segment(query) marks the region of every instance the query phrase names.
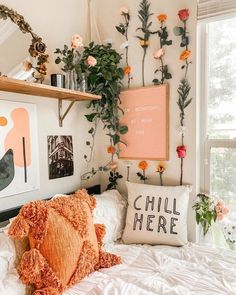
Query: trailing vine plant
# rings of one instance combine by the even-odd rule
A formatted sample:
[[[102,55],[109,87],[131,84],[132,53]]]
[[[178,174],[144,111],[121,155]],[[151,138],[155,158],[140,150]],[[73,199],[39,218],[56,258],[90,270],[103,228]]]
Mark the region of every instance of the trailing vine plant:
[[[125,49],[125,61],[126,65],[123,70],[125,75],[127,76],[127,80],[128,88],[130,88],[130,84],[132,79],[131,75],[132,69],[129,63],[129,46],[128,31],[130,23],[130,14],[128,8],[124,7],[122,7],[121,10],[121,15],[123,18],[123,22],[121,22],[117,27],[116,25],[116,30],[122,35],[125,37],[125,41],[121,46],[122,49]]]
[[[163,55],[164,57],[165,51],[164,46],[168,46],[172,45],[172,40],[168,40],[169,35],[167,29],[165,25],[165,21],[167,20],[167,15],[165,14],[161,14],[157,16],[157,20],[158,20],[160,24],[160,28],[157,32],[159,39],[159,43],[160,49],[155,52],[154,51],[153,57],[158,60],[160,61],[160,67],[159,67],[155,70],[155,74],[159,72],[160,74],[161,72],[161,77],[160,79],[154,78],[153,81],[154,85],[158,85],[162,84],[167,80],[171,79],[172,77],[171,73],[169,73],[168,65],[164,65]]]
[[[154,13],[150,13],[150,2],[149,4],[148,0],[142,0],[140,4],[140,10],[138,11],[138,15],[139,19],[141,22],[141,26],[137,28],[136,32],[137,31],[141,31],[143,34],[143,36],[137,36],[137,37],[140,41],[140,45],[143,49],[142,68],[142,82],[143,88],[145,85],[145,61],[147,53],[147,49],[148,49],[150,43],[149,39],[150,39],[151,34],[156,34],[156,32],[154,32],[150,31],[150,26],[151,28],[152,22],[151,23],[150,18],[153,14]]]
[[[92,156],[94,149],[95,138],[98,126],[101,123],[110,141],[110,145],[107,150],[110,156],[110,160],[105,164],[97,168],[98,169],[93,168],[81,176],[81,180],[89,179],[95,175],[99,171],[106,171],[111,170],[107,189],[115,188],[118,180],[123,177],[117,171],[117,164],[114,159],[119,155],[120,150],[118,146],[120,144],[125,144],[121,139],[121,135],[126,134],[128,130],[128,126],[120,124],[120,117],[123,112],[120,106],[120,101],[119,96],[121,89],[121,82],[124,76],[123,69],[119,67],[122,56],[113,49],[111,44],[103,45],[95,45],[92,41],[89,46],[84,48],[84,51],[80,62],[82,67],[91,55],[96,61],[96,65],[87,68],[87,76],[89,92],[102,96],[101,100],[94,100],[89,103],[88,108],[91,112],[85,116],[88,121],[94,124],[94,126],[90,128],[88,132],[91,137],[91,141],[87,141],[86,144],[89,148],[89,155],[84,155],[84,159],[89,163],[91,162]]]
[[[191,63],[189,59],[191,55],[191,51],[189,49],[189,34],[187,30],[187,21],[189,18],[189,9],[183,9],[178,12],[179,19],[183,22],[183,26],[175,27],[174,30],[175,35],[181,36],[181,42],[180,47],[186,48],[181,54],[179,59],[185,64],[180,67],[185,70],[184,78],[180,82],[178,89],[178,93],[179,97],[177,102],[180,112],[180,127],[181,141],[181,145],[177,147],[177,151],[178,157],[181,161],[180,176],[180,185],[184,184],[183,183],[183,169],[184,159],[186,156],[186,152],[187,150],[184,141],[185,132],[186,128],[184,124],[186,113],[186,108],[191,104],[192,100],[189,96],[191,89],[191,87],[187,77],[188,73],[189,66]]]

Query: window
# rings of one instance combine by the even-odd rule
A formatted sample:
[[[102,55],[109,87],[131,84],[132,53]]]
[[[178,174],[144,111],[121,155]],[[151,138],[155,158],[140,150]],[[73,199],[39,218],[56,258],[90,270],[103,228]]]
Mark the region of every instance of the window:
[[[236,15],[231,17],[209,20],[199,24],[200,33],[202,42],[201,46],[202,61],[202,66],[205,65],[205,71],[202,71],[201,86],[205,85],[205,90],[203,95],[202,106],[203,120],[205,127],[205,131],[202,137],[205,144],[204,153],[205,161],[204,165],[205,179],[205,190],[223,199],[233,207],[236,202]]]

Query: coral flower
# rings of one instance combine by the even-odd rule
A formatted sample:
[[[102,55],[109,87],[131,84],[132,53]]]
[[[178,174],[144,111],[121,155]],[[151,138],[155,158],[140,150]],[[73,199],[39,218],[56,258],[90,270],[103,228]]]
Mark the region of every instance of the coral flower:
[[[156,51],[153,53],[153,57],[156,59],[160,59],[165,53],[165,52],[164,48],[160,48],[160,49]]]
[[[140,161],[142,162],[139,162],[138,166],[141,170],[145,171],[147,169],[148,165],[149,164],[145,161]]]
[[[164,162],[159,162],[157,167],[157,171],[158,173],[162,173],[166,170],[166,166]]]
[[[86,61],[86,62],[89,67],[93,67],[97,65],[97,60],[92,56],[88,56],[87,60]]]
[[[150,44],[148,40],[140,40],[140,44],[143,48],[147,48],[149,45]]]
[[[118,163],[116,162],[110,162],[109,167],[111,170],[116,170],[118,167]]]
[[[189,58],[191,54],[191,51],[187,50],[185,50],[185,52],[184,50],[180,56],[180,60],[183,61]]]
[[[113,146],[109,146],[107,149],[108,154],[115,154],[116,150],[117,149]]]
[[[167,20],[167,15],[165,14],[161,14],[157,16],[158,21],[162,23],[163,22]]]
[[[81,47],[83,47],[83,41],[82,37],[77,34],[76,34],[72,36],[71,42],[71,46],[73,49],[77,49]]]
[[[130,66],[127,66],[123,69],[124,75],[129,75],[131,73],[132,69]]]

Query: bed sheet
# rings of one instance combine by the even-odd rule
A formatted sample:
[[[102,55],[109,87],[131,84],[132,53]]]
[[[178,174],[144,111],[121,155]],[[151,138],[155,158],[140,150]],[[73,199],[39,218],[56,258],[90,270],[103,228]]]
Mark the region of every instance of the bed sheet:
[[[183,247],[178,247],[138,245],[110,245],[105,246],[107,251],[120,255],[124,263],[109,269],[104,269],[94,273],[80,283],[69,289],[63,295],[158,295],[236,295],[236,252],[228,250],[208,248],[194,244],[189,244]]]

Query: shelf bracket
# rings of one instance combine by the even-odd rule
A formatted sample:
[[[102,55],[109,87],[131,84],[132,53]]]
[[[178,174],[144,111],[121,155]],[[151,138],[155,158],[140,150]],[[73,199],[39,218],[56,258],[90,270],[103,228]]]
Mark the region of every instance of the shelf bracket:
[[[72,101],[71,102],[64,113],[63,115],[62,103],[62,99],[58,99],[58,110],[59,126],[62,127],[63,127],[63,122],[65,118],[73,106],[75,102],[75,101],[76,100]]]

